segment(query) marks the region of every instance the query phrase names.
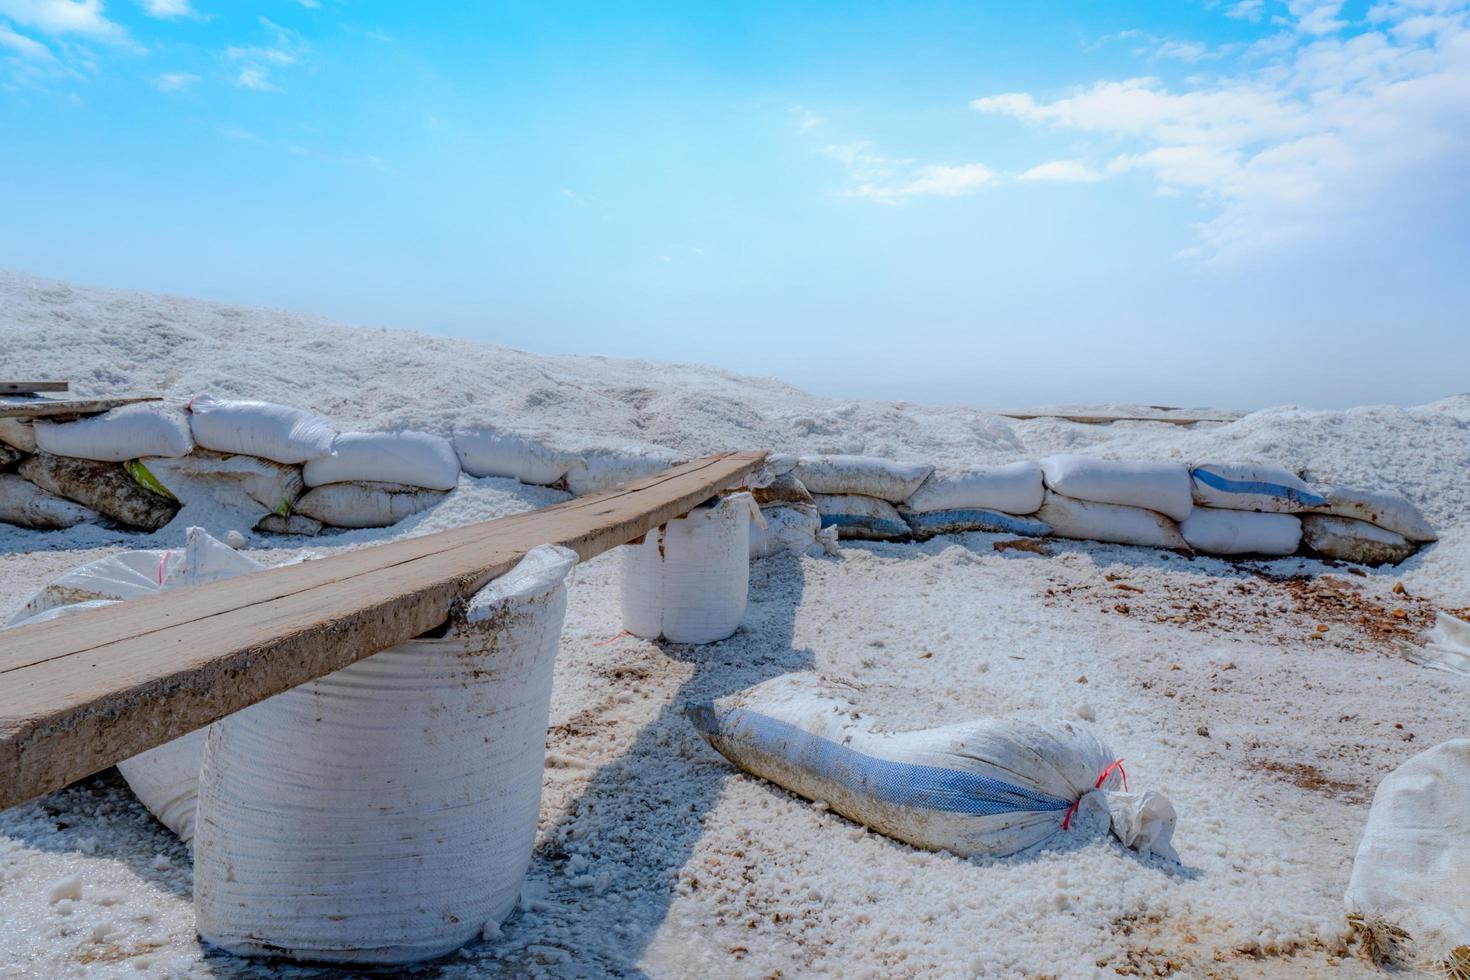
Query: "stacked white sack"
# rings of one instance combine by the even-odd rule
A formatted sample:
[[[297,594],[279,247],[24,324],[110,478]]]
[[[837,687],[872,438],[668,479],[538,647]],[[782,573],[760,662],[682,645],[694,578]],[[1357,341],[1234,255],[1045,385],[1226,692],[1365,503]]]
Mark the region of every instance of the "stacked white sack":
[[[388,527],[407,517],[433,507],[444,498],[446,492],[390,483],[356,482],[328,484],[311,489],[294,504],[294,512],[324,524],[348,529]]]
[[[177,457],[187,455],[194,447],[188,419],[180,412],[155,403],[140,403],[116,408],[105,413],[70,422],[58,423],[37,420],[33,425],[36,446],[40,451],[62,456],[109,462],[119,462],[145,457]]]
[[[0,418],[0,441],[25,453],[32,453],[38,450],[32,422],[13,418]]]
[[[123,465],[39,452],[24,460],[19,467],[20,476],[49,492],[80,504],[117,523],[127,527],[150,531],[159,529],[173,519],[179,509],[178,501],[138,484]]]
[[[823,528],[834,528],[841,539],[887,540],[907,537],[911,531],[894,505],[880,498],[856,494],[812,494]]]
[[[250,455],[288,464],[302,463],[329,455],[338,433],[332,422],[320,415],[306,410],[262,401],[218,399],[208,395],[199,395],[189,403],[190,423],[195,442],[202,447],[225,453]]]
[[[1052,533],[1059,537],[1180,550],[1189,550],[1176,522],[1163,514],[1141,508],[1079,500],[1048,491],[1041,508],[1035,517],[1049,526]]]
[[[748,593],[751,520],[763,521],[750,493],[736,493],[699,507],[684,516],[648,532],[640,543],[622,547],[621,611],[625,630],[637,636],[679,643],[703,644],[725,639],[738,629],[746,608]]]
[[[1035,462],[1024,461],[1003,465],[978,465],[959,471],[935,471],[904,501],[908,510],[917,513],[972,510],[994,511],[1015,515],[1028,515],[1038,510],[1042,504],[1044,488],[1041,466]]]
[[[301,467],[253,456],[225,454],[203,449],[197,449],[187,456],[169,459],[149,458],[129,463],[128,468],[134,479],[146,486],[152,486],[178,499],[187,501],[196,493],[206,493],[221,503],[235,507],[248,515],[257,515],[262,511],[285,518],[304,489]]]
[[[1214,555],[1237,555],[1250,554],[1280,556],[1293,554],[1300,545],[1302,534],[1301,521],[1293,515],[1196,507],[1187,519],[1179,523],[1179,531],[1191,549]]]
[[[1344,899],[1361,951],[1378,966],[1419,966],[1429,974],[1462,978],[1470,967],[1470,821],[1470,738],[1446,741],[1409,759],[1381,782],[1374,796]],[[1450,968],[1458,956],[1458,972]]]
[[[582,460],[578,455],[555,449],[530,439],[505,432],[492,426],[456,428],[452,442],[462,468],[472,476],[508,478],[530,485],[552,486],[561,482],[572,467]]]
[[[315,488],[326,484],[356,482],[376,482],[443,491],[455,490],[459,482],[460,465],[453,446],[447,439],[419,431],[406,430],[396,432],[344,433],[336,437],[331,455],[311,460],[304,466],[303,477],[306,486]]]
[[[817,536],[821,529],[821,519],[815,505],[797,505],[761,507],[762,522],[752,522],[750,526],[749,557],[754,560],[785,552],[804,554],[817,545]]]
[[[19,475],[6,473],[0,475],[0,522],[37,530],[61,530],[83,523],[100,520],[101,515],[79,504],[45,490]]]
[[[859,495],[881,499],[892,504],[902,503],[915,493],[934,469],[932,465],[896,462],[876,457],[831,455],[827,456],[802,456],[790,472],[814,495]]]
[[[1188,517],[1193,507],[1189,469],[1182,464],[1110,460],[1076,455],[1062,454],[1048,457],[1040,462],[1047,487],[1055,493],[1079,500],[1144,509],[1160,513],[1177,522]]]
[[[1425,543],[1436,541],[1438,536],[1413,503],[1401,494],[1390,491],[1332,487],[1326,490],[1325,512],[1331,515],[1364,521],[1400,535],[1410,542]]]
[[[1326,506],[1327,498],[1313,489],[1295,474],[1280,466],[1251,463],[1207,463],[1194,466],[1191,475],[1193,500],[1200,506],[1228,509],[1277,513],[1296,513]]]
[[[476,595],[443,638],[412,640],[230,716],[210,727],[201,777],[195,856],[195,906],[199,933],[206,941],[237,954],[353,963],[405,963],[445,954],[496,925],[513,909],[530,859],[538,822],[554,662],[566,607],[565,579],[577,561],[570,549],[543,545]]]
[[[83,565],[58,577],[33,596],[6,628],[38,622],[104,605],[235,577],[265,567],[208,535],[202,528],[188,528],[184,549],[124,552]],[[204,749],[205,729],[199,729],[118,763],[117,768],[138,799],[162,823],[188,844],[194,834],[198,781]]]
[[[1416,550],[1416,546],[1399,534],[1367,522],[1350,518],[1316,514],[1302,514],[1303,538],[1310,549],[1329,558],[1370,565],[1401,562]]]
[[[737,766],[888,836],[920,848],[949,851],[960,856],[1006,857],[1067,831],[1097,835],[1109,828],[1126,846],[1178,860],[1171,846],[1176,814],[1167,799],[1151,791],[1128,793],[1121,760],[1091,732],[1069,721],[1048,727],[1019,721],[981,720],[921,731],[875,732],[836,687],[807,674],[777,678],[730,697],[686,707],[686,715],[711,745]]]
[[[583,452],[567,472],[565,478],[568,490],[578,496],[605,491],[628,482],[659,473],[675,464],[680,457],[673,450],[636,444],[614,449],[589,449]]]

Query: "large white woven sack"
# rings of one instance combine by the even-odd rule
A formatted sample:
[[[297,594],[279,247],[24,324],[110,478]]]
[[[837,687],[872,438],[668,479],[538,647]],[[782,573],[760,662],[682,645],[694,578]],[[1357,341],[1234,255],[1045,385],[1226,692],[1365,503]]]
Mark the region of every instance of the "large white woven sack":
[[[1296,513],[1326,506],[1327,498],[1295,474],[1281,466],[1255,463],[1206,463],[1196,465],[1191,472],[1193,498],[1198,505],[1217,508],[1282,513]]]
[[[1345,896],[1345,904],[1359,941],[1377,947],[1363,951],[1384,965],[1415,965],[1430,975],[1463,977],[1470,966],[1470,737],[1446,741],[1409,759],[1385,778],[1376,791]],[[1458,954],[1459,973],[1446,969]]]
[[[578,455],[550,447],[531,439],[502,431],[492,426],[456,428],[453,438],[453,445],[464,471],[475,477],[495,477],[515,479],[525,484],[549,486],[559,483],[580,459]]]
[[[1179,521],[1187,517],[1193,508],[1189,468],[1179,463],[1120,461],[1068,454],[1046,457],[1040,463],[1047,487],[1057,493],[1076,499],[1152,510]]]
[[[398,484],[370,482],[329,483],[310,490],[294,504],[294,511],[327,525],[344,528],[371,528],[391,526],[404,518],[431,508],[444,499],[445,492]]]
[[[750,525],[750,559],[769,557],[775,554],[790,552],[800,555],[817,545],[816,536],[821,527],[820,516],[813,504],[788,504],[760,508],[760,513],[764,523],[752,521]]]
[[[985,510],[1017,515],[1033,514],[1041,505],[1044,489],[1041,466],[1035,462],[1024,461],[1003,465],[977,465],[958,471],[934,471],[906,501],[907,510],[916,513],[929,513],[941,511]]]
[[[355,481],[390,483],[443,491],[455,490],[459,482],[460,465],[452,444],[442,437],[418,431],[406,430],[397,432],[343,433],[336,438],[331,455],[311,460],[304,466],[303,477],[307,487]]]
[[[900,463],[877,457],[846,455],[826,455],[822,456],[803,456],[790,472],[814,495],[858,494],[881,499],[894,504],[901,503],[914,494],[934,470],[932,464]]]
[[[1141,508],[1079,500],[1047,491],[1043,505],[1034,517],[1049,525],[1053,534],[1060,537],[1172,549],[1187,550],[1188,546],[1175,521],[1162,514]]]
[[[1221,555],[1256,554],[1278,556],[1290,555],[1298,549],[1302,535],[1301,521],[1293,515],[1196,507],[1187,519],[1180,523],[1179,531],[1192,549],[1208,554]]]
[[[1324,509],[1328,514],[1365,521],[1401,535],[1408,541],[1424,543],[1438,540],[1437,533],[1411,501],[1401,494],[1392,491],[1331,487],[1325,491],[1327,503]]]
[[[751,520],[763,520],[749,493],[735,493],[648,532],[640,543],[622,547],[621,611],[625,630],[637,636],[679,643],[712,643],[730,636],[738,628],[746,608],[748,593]]]
[[[867,710],[857,710],[848,691],[808,673],[777,678],[730,697],[686,707],[687,716],[710,744],[737,766],[895,839],[926,849],[949,851],[960,856],[1005,857],[1064,833],[1097,834],[1110,829],[1126,846],[1178,860],[1170,844],[1176,817],[1168,799],[1150,791],[1127,793],[1125,769],[1114,752],[1086,728],[1068,721],[1046,726],[1020,721],[988,719],[917,731],[881,732],[870,729]]]
[[[1339,560],[1372,565],[1401,562],[1416,550],[1416,546],[1401,535],[1371,523],[1350,518],[1316,514],[1304,514],[1300,517],[1303,528],[1303,539],[1309,548],[1327,557]]]
[[[252,455],[282,463],[301,463],[329,455],[338,433],[333,423],[321,415],[302,409],[263,401],[218,399],[208,395],[199,395],[189,403],[190,423],[195,442],[202,447],[220,452]]]
[[[35,439],[33,422],[29,421],[11,418],[0,418],[0,441],[8,445],[27,453],[34,453],[38,447]]]
[[[45,620],[107,604],[222,580],[262,569],[263,565],[211,537],[202,528],[188,528],[184,549],[125,552],[82,565],[57,578],[34,595],[6,628]],[[193,838],[198,782],[204,747],[205,729],[200,729],[118,763],[117,768],[142,804],[187,844]]]
[[[854,493],[850,494],[813,494],[814,503],[819,513],[822,527],[834,529],[841,539],[885,540],[907,537],[911,531],[894,505],[883,499]]]
[[[578,496],[605,491],[628,482],[659,473],[673,466],[678,457],[673,451],[651,446],[628,445],[620,448],[604,449],[589,449],[581,453],[567,472],[565,478],[568,490]]]
[[[189,421],[183,413],[156,403],[142,403],[119,407],[105,413],[71,422],[55,423],[38,420],[34,423],[34,436],[39,450],[61,456],[111,462],[118,462],[147,456],[176,457],[188,454],[194,447]]]
[[[412,640],[236,713],[210,726],[201,778],[193,880],[198,931],[206,941],[236,954],[354,963],[406,963],[447,953],[501,921],[514,906],[531,857],[538,821],[554,661],[566,607],[565,579],[577,560],[570,549],[543,545],[476,595],[442,638]]]
[[[147,458],[128,463],[128,468],[134,479],[146,486],[159,488],[186,504],[200,496],[206,496],[252,517],[264,512],[286,518],[304,489],[301,467],[247,455],[218,453],[210,450],[197,449],[186,456],[175,458]]]
[[[11,473],[0,473],[0,522],[38,530],[56,530],[68,528],[81,523],[100,520],[102,516],[84,506],[42,489],[19,475]]]

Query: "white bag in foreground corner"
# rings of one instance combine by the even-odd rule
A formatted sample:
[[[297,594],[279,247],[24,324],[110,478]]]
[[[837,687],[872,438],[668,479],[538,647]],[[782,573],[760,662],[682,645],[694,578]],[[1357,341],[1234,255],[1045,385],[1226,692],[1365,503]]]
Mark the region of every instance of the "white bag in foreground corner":
[[[185,456],[193,449],[189,421],[182,412],[165,408],[157,403],[141,403],[119,407],[102,414],[71,422],[55,423],[38,420],[33,425],[38,449],[55,455],[110,462],[119,462],[146,456],[167,457]]]
[[[650,530],[641,542],[622,547],[621,607],[624,629],[637,636],[677,643],[704,644],[726,639],[738,629],[748,601],[751,519],[764,523],[750,493],[741,492],[721,498],[712,506],[705,504],[657,529]]]
[[[1040,463],[1047,487],[1059,494],[1076,499],[1152,510],[1179,521],[1187,517],[1194,505],[1188,468],[1180,463],[1122,461],[1067,454],[1049,456]]]
[[[1042,504],[1044,487],[1041,467],[1035,462],[1024,461],[1005,465],[978,465],[958,472],[936,471],[905,501],[908,510],[915,513],[978,510],[1023,515],[1034,513]]]
[[[188,528],[184,549],[123,552],[73,569],[42,588],[6,628],[52,619],[71,612],[216,581],[259,570],[266,567],[208,535],[202,528]],[[194,833],[197,791],[206,730],[199,729],[118,763],[117,768],[137,798],[158,820],[188,844]]]
[[[877,457],[842,455],[825,456],[803,456],[790,472],[814,495],[858,494],[881,499],[894,504],[903,502],[915,493],[935,469],[931,464],[901,463]]]
[[[1470,967],[1470,738],[1446,741],[1409,759],[1379,783],[1345,896],[1346,908],[1363,955],[1381,965],[1413,965],[1442,976],[1463,976]],[[1445,969],[1457,959],[1459,973]]]
[[[451,442],[441,437],[418,431],[407,430],[398,432],[342,433],[334,441],[332,455],[308,461],[302,474],[307,487],[315,487],[326,484],[359,481],[390,483],[443,491],[455,490],[459,482],[460,465]]]
[[[1054,535],[1065,538],[1090,540],[1188,551],[1188,545],[1175,522],[1162,514],[1140,508],[1078,500],[1048,491],[1041,509],[1036,513],[1035,518],[1050,526]]]
[[[515,905],[537,832],[554,661],[566,608],[565,579],[577,561],[574,551],[541,545],[511,571],[480,590],[442,639],[415,639],[246,709],[210,726],[202,774],[193,881],[197,922],[201,938],[232,953],[339,962],[405,963],[445,954],[499,923]]]
[[[811,800],[825,802],[833,811],[907,844],[958,855],[999,857],[1013,854],[1065,832],[1096,834],[1108,827],[1128,847],[1178,860],[1170,843],[1177,818],[1168,799],[1151,791],[1128,793],[1121,760],[1091,732],[1069,721],[1047,726],[1018,721],[980,720],[931,729],[891,733],[874,731],[835,686],[804,673],[777,678],[730,697],[686,707],[686,714],[709,743],[737,766]]]
[[[338,432],[332,422],[320,415],[303,409],[261,401],[218,399],[208,395],[199,395],[189,403],[190,423],[195,442],[202,447],[220,452],[256,456],[282,463],[301,463],[329,455]]]
[[[555,449],[530,439],[504,432],[492,426],[457,428],[453,436],[453,445],[464,471],[475,477],[511,478],[530,485],[550,486],[559,482],[581,458],[575,454]]]
[[[90,521],[100,521],[102,516],[88,508],[42,489],[19,475],[0,472],[0,522],[38,530],[60,530]]]
[[[1437,613],[1435,627],[1425,634],[1425,645],[1420,647],[1410,643],[1402,643],[1401,649],[1406,659],[1424,666],[1448,671],[1470,677],[1470,623],[1444,613]]]
[[[1208,463],[1195,466],[1191,472],[1193,499],[1198,505],[1217,508],[1280,513],[1294,513],[1326,506],[1327,498],[1313,489],[1295,474],[1281,466],[1249,463],[1229,464]]]
[[[1190,547],[1199,552],[1216,555],[1254,554],[1280,556],[1293,554],[1300,544],[1302,533],[1301,521],[1293,515],[1197,507],[1179,526],[1180,532]]]

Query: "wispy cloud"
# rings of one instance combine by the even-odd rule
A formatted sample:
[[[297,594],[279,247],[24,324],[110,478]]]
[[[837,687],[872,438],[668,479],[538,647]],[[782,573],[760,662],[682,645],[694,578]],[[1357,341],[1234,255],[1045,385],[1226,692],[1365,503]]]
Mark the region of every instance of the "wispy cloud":
[[[138,0],[139,4],[149,16],[159,19],[195,18],[200,15],[192,8],[190,0]]]
[[[1226,16],[1235,19],[1246,20],[1252,22],[1259,22],[1262,17],[1265,0],[1238,0],[1225,10]]]
[[[796,130],[798,135],[804,135],[826,122],[823,118],[809,110],[799,105],[791,105],[788,111],[796,122]]]
[[[889,204],[897,204],[912,198],[929,196],[954,197],[969,195],[994,182],[998,177],[989,167],[979,163],[954,165],[920,164],[909,158],[890,158],[874,152],[871,141],[859,141],[854,143],[830,145],[825,148],[826,154],[845,165],[853,184],[845,193],[852,196]]]
[[[283,90],[271,81],[264,69],[251,65],[247,65],[240,70],[235,81],[236,87],[249,90],[264,92],[278,93]]]
[[[1106,175],[1092,168],[1081,160],[1056,160],[1037,165],[1016,176],[1019,181],[1034,182],[1092,183],[1106,179]]]
[[[21,59],[34,63],[50,63],[55,61],[55,57],[48,47],[32,38],[19,34],[4,23],[0,23],[0,49],[5,49]]]
[[[124,28],[104,16],[104,8],[101,0],[0,0],[0,13],[8,17],[17,25],[54,36],[75,35],[111,44],[132,46],[133,42]]]
[[[273,43],[269,45],[230,45],[224,51],[224,59],[241,65],[236,78],[236,87],[255,91],[278,93],[284,90],[272,79],[271,70],[298,64],[310,48],[299,33],[261,16],[257,22],[272,35]]]
[[[201,80],[199,75],[182,72],[169,72],[157,76],[154,81],[154,87],[160,91],[167,92],[179,91],[188,88]]]

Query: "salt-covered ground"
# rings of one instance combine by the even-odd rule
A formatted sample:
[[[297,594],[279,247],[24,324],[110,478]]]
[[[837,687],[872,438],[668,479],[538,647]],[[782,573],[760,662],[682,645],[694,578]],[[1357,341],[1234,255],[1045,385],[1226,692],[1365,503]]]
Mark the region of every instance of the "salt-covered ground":
[[[709,369],[590,358],[546,358],[467,342],[352,329],[288,314],[78,287],[0,273],[0,323],[10,372],[70,375],[84,394],[151,390],[179,398],[204,390],[307,404],[351,425],[409,424],[446,432],[456,419],[506,422],[574,446],[619,438],[662,444],[686,453],[737,447],[862,452],[944,464],[1032,458],[1061,448],[1123,457],[1257,459],[1307,468],[1311,477],[1402,489],[1441,530],[1444,539],[1398,568],[1361,574],[1311,561],[1232,563],[1132,548],[1048,541],[1043,554],[994,547],[1003,537],[976,533],[913,545],[846,545],[838,558],[777,557],[752,564],[752,602],[740,633],[711,647],[675,647],[619,636],[617,554],[577,569],[557,670],[540,838],[520,912],[498,934],[419,971],[423,976],[689,976],[1354,975],[1364,968],[1341,954],[1342,896],[1374,786],[1409,755],[1462,732],[1467,679],[1410,665],[1397,650],[1441,609],[1470,607],[1470,397],[1414,408],[1257,412],[1233,424],[1192,427],[1009,421],[975,410],[831,401]],[[1090,717],[1127,763],[1132,782],[1168,793],[1179,812],[1179,867],[1140,858],[1105,840],[1070,835],[1038,853],[981,862],[913,851],[734,770],[696,737],[680,713],[684,701],[722,695],[779,674],[813,668],[859,684],[867,712],[893,728],[929,726],[977,716]],[[336,971],[248,962],[201,950],[193,934],[188,854],[109,772],[0,816],[0,976],[337,976]],[[115,549],[177,543],[189,520],[223,533],[229,514],[194,511],[152,537],[89,529],[59,534],[0,528],[0,621],[52,575]],[[560,499],[558,492],[468,477],[443,505],[392,530],[318,539],[324,551],[527,509]],[[293,552],[255,552],[272,562]]]

